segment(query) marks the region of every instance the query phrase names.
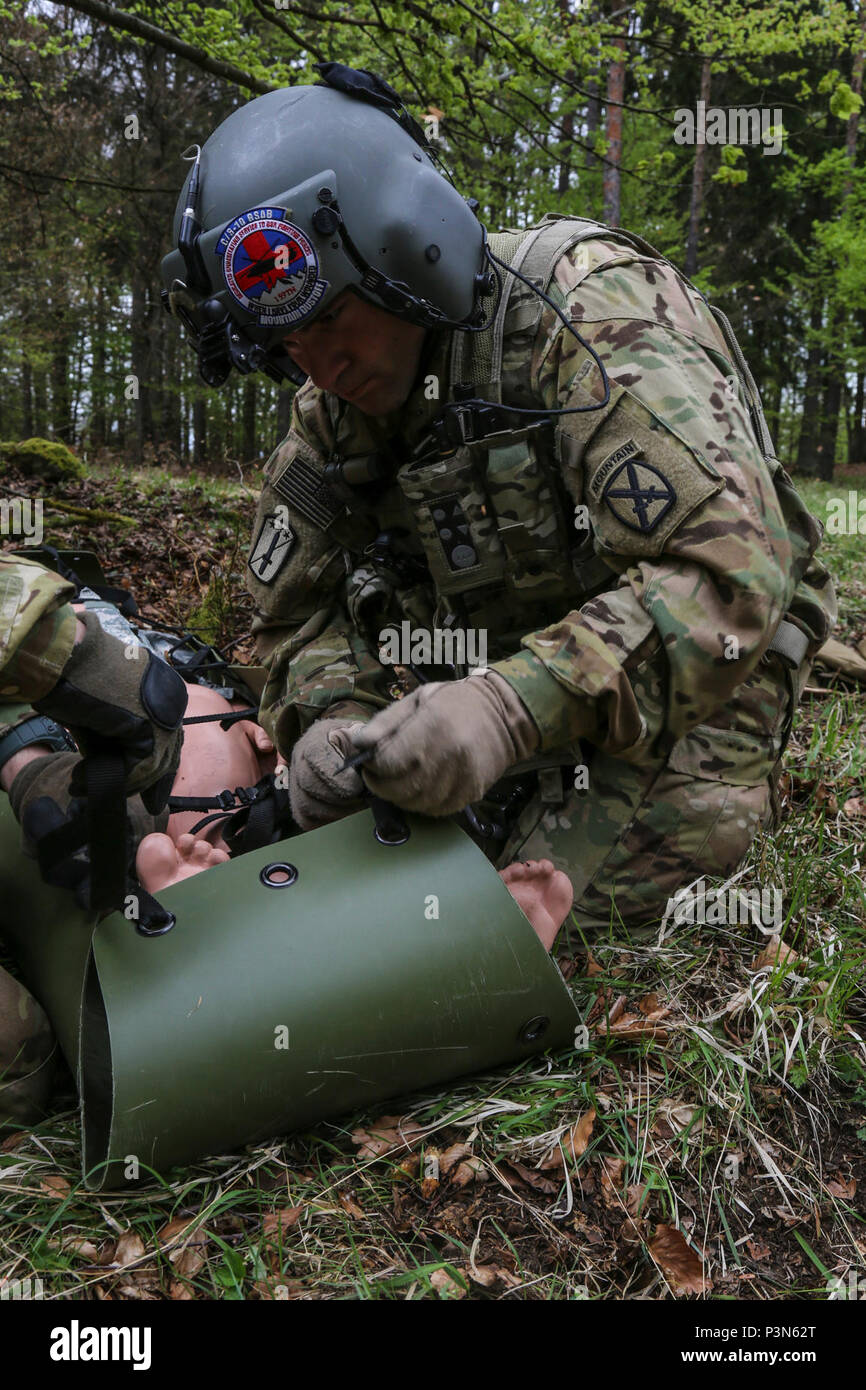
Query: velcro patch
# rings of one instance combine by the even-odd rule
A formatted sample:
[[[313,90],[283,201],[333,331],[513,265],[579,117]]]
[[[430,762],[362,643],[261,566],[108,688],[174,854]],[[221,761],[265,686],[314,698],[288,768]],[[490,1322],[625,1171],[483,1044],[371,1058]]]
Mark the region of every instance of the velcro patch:
[[[604,460],[595,473],[590,484],[589,491],[594,500],[598,501],[604,484],[618,464],[622,463],[638,454],[640,450],[634,439],[629,439]]]
[[[266,515],[252,548],[248,562],[248,566],[255,577],[264,584],[270,584],[282,568],[292,551],[296,538],[295,533],[276,512]]]
[[[649,464],[641,457],[637,456],[622,463],[609,475],[602,494],[605,502],[618,520],[629,529],[643,533],[652,532],[677,501],[677,494],[673,486],[659,469]]]
[[[274,489],[289,501],[296,510],[324,531],[344,510],[316,469],[302,458],[296,455],[283,472],[273,483]]]

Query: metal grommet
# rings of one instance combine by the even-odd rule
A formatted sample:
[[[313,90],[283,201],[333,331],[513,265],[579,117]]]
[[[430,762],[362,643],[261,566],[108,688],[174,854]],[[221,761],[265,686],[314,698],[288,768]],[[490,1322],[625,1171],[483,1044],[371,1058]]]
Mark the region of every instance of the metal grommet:
[[[518,1032],[518,1041],[524,1043],[534,1043],[545,1034],[550,1023],[550,1018],[546,1016],[535,1016],[521,1026]]]
[[[375,838],[380,844],[388,846],[397,846],[406,843],[411,835],[408,828],[395,822],[392,826],[386,825],[382,828],[377,825],[374,832]]]
[[[135,921],[135,930],[144,937],[157,937],[165,934],[176,925],[176,916],[170,912],[164,912],[162,918],[152,919],[162,924],[153,927],[147,926],[147,921]]]
[[[274,862],[266,865],[260,872],[260,881],[264,886],[274,889],[281,889],[293,885],[298,879],[298,869],[293,865],[286,862]],[[284,874],[285,878],[275,878],[275,874]]]

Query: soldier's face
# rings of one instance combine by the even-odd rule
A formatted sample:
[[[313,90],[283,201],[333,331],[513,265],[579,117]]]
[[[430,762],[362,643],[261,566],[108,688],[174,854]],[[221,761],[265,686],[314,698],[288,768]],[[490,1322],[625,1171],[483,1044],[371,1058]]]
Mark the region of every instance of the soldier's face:
[[[350,402],[366,415],[381,415],[398,408],[408,397],[417,372],[426,330],[403,320],[365,301],[348,289],[333,300],[326,313],[283,339],[286,349],[300,369],[308,374],[316,386]]]

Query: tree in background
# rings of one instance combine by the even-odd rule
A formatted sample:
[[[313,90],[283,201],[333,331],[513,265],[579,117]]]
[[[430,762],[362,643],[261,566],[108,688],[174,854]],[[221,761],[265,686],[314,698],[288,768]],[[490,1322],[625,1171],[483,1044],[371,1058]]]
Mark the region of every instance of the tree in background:
[[[185,146],[204,137],[236,105],[271,87],[318,80],[313,63],[331,59],[383,73],[439,146],[461,191],[478,199],[481,218],[490,226],[527,224],[550,210],[609,220],[640,232],[726,308],[762,387],[781,453],[804,470],[828,475],[838,458],[863,461],[866,292],[862,174],[857,158],[865,25],[861,0],[645,0],[633,5],[603,0],[415,0],[395,6],[372,0],[227,1],[220,3],[0,0],[0,193],[6,233],[0,259],[2,279],[0,358],[8,385],[0,408],[0,438],[50,434],[93,456],[106,447],[137,461],[163,457],[218,468],[262,457],[286,428],[291,395],[260,376],[231,379],[216,393],[196,381],[195,361],[159,302],[158,262],[168,247]],[[781,109],[784,138],[780,154],[768,155],[760,144],[677,143],[678,114],[699,104],[725,111]]]

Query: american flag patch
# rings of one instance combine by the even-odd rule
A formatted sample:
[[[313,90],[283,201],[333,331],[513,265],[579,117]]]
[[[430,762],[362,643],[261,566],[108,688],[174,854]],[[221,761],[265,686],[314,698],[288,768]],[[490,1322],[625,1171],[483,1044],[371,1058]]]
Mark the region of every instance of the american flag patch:
[[[344,510],[316,469],[299,456],[295,456],[277,480],[271,486],[299,512],[322,529],[326,529]]]

